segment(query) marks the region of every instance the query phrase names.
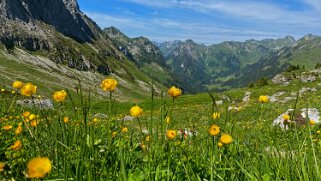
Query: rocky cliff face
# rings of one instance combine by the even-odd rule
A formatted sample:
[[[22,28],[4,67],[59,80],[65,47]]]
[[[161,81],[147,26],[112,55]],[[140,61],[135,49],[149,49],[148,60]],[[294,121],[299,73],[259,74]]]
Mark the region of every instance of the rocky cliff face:
[[[0,41],[7,49],[11,49],[17,47],[42,54],[49,58],[56,63],[63,64],[76,69],[85,71],[90,70],[97,71],[104,74],[108,74],[112,71],[108,62],[111,59],[124,60],[125,58],[117,49],[112,42],[93,21],[80,11],[78,4],[76,0],[0,0]]]
[[[153,44],[149,45],[145,39],[137,39],[135,44],[130,49],[133,56],[137,57],[144,58],[144,52],[151,53],[148,64],[141,64],[141,67],[136,66],[119,48],[117,43],[97,26],[93,21],[80,11],[78,4],[76,0],[0,0],[0,61],[16,61],[15,63],[20,65],[21,62],[33,62],[37,65],[36,70],[44,69],[37,62],[30,59],[46,59],[46,64],[54,64],[57,68],[48,70],[48,76],[59,74],[67,74],[62,76],[71,77],[70,72],[64,72],[65,68],[72,70],[77,69],[81,74],[78,78],[83,80],[87,79],[86,74],[101,78],[101,74],[106,75],[114,74],[112,75],[118,78],[120,85],[132,95],[134,87],[139,92],[146,92],[152,79],[153,79],[157,90],[164,85],[164,82],[170,83],[172,78],[162,66],[152,61],[158,61],[157,55],[161,56],[160,50],[154,55],[152,50]],[[20,72],[13,68],[12,72],[17,72],[18,77]],[[2,62],[0,69],[7,64]],[[31,73],[36,74],[34,71],[27,71]],[[135,51],[137,48],[143,51]],[[21,54],[29,56],[20,56]]]
[[[53,26],[57,31],[78,41],[83,42],[88,42],[95,38],[93,28],[91,26],[95,25],[79,10],[79,6],[75,0],[10,0],[1,0],[0,4],[1,14],[1,21],[11,20],[12,21],[19,21],[24,24],[29,24],[29,28],[35,28],[34,21],[41,21]]]

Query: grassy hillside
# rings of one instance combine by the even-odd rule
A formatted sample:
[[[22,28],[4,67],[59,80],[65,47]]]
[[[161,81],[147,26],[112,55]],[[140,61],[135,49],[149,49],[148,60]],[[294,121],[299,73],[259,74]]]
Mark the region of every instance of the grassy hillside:
[[[39,90],[44,91],[40,93],[46,94],[62,88],[67,88],[75,92],[75,87],[78,87],[78,78],[82,83],[82,85],[85,90],[90,90],[94,95],[96,97],[101,99],[108,94],[100,90],[100,83],[106,76],[94,71],[81,71],[59,64],[54,63],[49,59],[33,52],[31,54],[21,49],[15,49],[10,51],[10,53],[4,50],[0,50],[0,62],[1,86],[6,87],[15,80],[20,80],[26,82],[32,82],[39,85]],[[119,101],[123,101],[135,99],[144,99],[149,94],[151,78],[140,72],[132,62],[126,60],[125,59],[121,65],[117,60],[110,59],[110,64],[112,65],[114,73],[109,76],[116,77],[119,81],[119,91],[115,95]],[[156,83],[155,85],[156,93],[159,94],[164,87],[161,85]]]
[[[151,98],[137,104],[144,109],[142,115],[138,112],[130,113],[140,117],[128,119],[129,109],[137,103],[133,100],[126,102],[116,102],[108,118],[95,117],[96,113],[108,113],[108,101],[89,104],[88,94],[85,89],[83,96],[76,94],[66,97],[64,103],[55,102],[55,110],[40,110],[36,108],[26,108],[15,105],[14,100],[27,98],[16,94],[11,94],[12,87],[1,91],[0,134],[0,179],[14,179],[25,180],[29,177],[34,177],[38,171],[33,172],[32,168],[39,168],[48,171],[39,172],[38,178],[53,179],[98,180],[113,180],[117,179],[130,180],[269,180],[318,180],[320,176],[320,167],[321,161],[319,156],[321,148],[320,120],[309,121],[313,118],[302,119],[299,115],[302,108],[315,108],[320,111],[321,79],[306,84],[294,79],[288,86],[272,84],[266,86],[247,89],[239,89],[213,94],[214,99],[219,102],[215,105],[208,94],[184,95],[173,99],[167,95]],[[295,122],[288,125],[286,130],[277,125],[273,127],[273,121],[290,108],[295,110],[289,118]],[[52,94],[51,90],[46,88],[40,80],[34,79],[39,88],[37,94]],[[31,167],[29,161],[38,157],[48,159],[49,163],[42,165],[35,164]],[[257,100],[260,95],[270,95],[270,102],[261,103]],[[22,116],[27,111],[40,116],[36,119],[29,116]],[[31,66],[18,72],[23,77],[23,71],[33,70]],[[221,130],[217,132],[210,129],[214,125],[218,126]],[[221,113],[219,117],[212,117],[213,111]],[[118,87],[115,92],[117,96],[124,88]],[[314,88],[314,90],[304,92],[302,88]],[[169,116],[171,121],[167,122],[165,116]],[[19,133],[15,132],[17,128],[22,129]],[[6,78],[6,86],[11,82]],[[245,95],[250,95],[247,99],[243,99]],[[115,77],[120,83],[122,80]],[[131,95],[135,97],[140,95]]]

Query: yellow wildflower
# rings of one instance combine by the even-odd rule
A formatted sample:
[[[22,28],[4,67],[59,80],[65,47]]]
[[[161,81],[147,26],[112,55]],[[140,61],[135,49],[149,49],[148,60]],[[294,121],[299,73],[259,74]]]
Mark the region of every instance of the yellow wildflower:
[[[12,87],[15,89],[21,89],[23,87],[23,83],[20,81],[15,81],[14,83],[13,81]]]
[[[130,110],[130,115],[134,117],[138,117],[142,115],[143,111],[144,110],[139,107],[140,106],[135,105],[137,106],[133,106]]]
[[[15,131],[16,136],[17,135],[21,133],[23,129],[22,126],[18,126],[16,130]]]
[[[12,127],[11,125],[6,125],[2,127],[2,129],[7,131],[13,128]]]
[[[28,118],[29,117],[31,113],[29,111],[25,111],[24,113],[23,111],[23,116],[24,118]]]
[[[27,118],[31,121],[34,120],[38,117],[34,114],[29,114],[31,115]]]
[[[14,144],[10,146],[10,149],[13,150],[17,151],[21,149],[22,145],[22,142],[19,140],[17,140]]]
[[[98,122],[98,118],[93,118],[93,122],[96,123]]]
[[[36,120],[34,120],[30,122],[30,124],[32,127],[36,127],[37,126],[39,122]]]
[[[222,142],[218,142],[218,146],[219,148],[223,147],[223,143]]]
[[[150,141],[151,137],[150,135],[149,135],[145,137],[145,141],[148,142]]]
[[[168,95],[174,98],[178,97],[178,96],[182,95],[182,90],[181,89],[174,86],[173,86],[171,87],[170,87],[168,91]]]
[[[260,97],[259,95],[259,102],[261,103],[265,103],[269,102],[269,97],[265,95],[261,95]]]
[[[220,117],[220,113],[218,112],[214,112],[212,116],[213,120],[219,119]]]
[[[140,144],[140,146],[142,150],[146,150],[146,148],[147,148],[145,144]]]
[[[62,91],[55,91],[52,97],[53,97],[53,99],[57,102],[63,102],[65,99],[67,95],[66,91],[64,90],[60,90]]]
[[[313,120],[310,120],[309,123],[311,126],[315,125],[317,123]]]
[[[220,127],[214,124],[212,125],[211,126],[208,130],[208,131],[211,136],[215,136],[219,134],[220,132]]]
[[[37,157],[39,158],[34,158],[28,162],[27,167],[27,177],[30,178],[37,178],[37,179],[45,177],[46,174],[51,171],[52,165],[51,166],[51,161],[46,157]]]
[[[116,88],[118,83],[115,79],[111,78],[107,78],[103,80],[100,86],[101,86],[101,88],[105,91],[114,91]]]
[[[170,117],[168,116],[165,117],[165,122],[166,124],[170,124]]]
[[[123,132],[121,133],[127,133],[128,132],[128,128],[127,127],[123,127],[121,131]]]
[[[26,83],[21,89],[20,91],[22,95],[30,97],[28,96],[30,96],[34,94],[36,94],[37,86],[35,86],[31,83]]]
[[[175,130],[168,130],[166,134],[167,139],[170,140],[174,139],[175,138],[177,133],[176,132]]]
[[[112,132],[112,136],[113,138],[117,136],[117,132]]]
[[[3,172],[4,171],[5,163],[1,162],[0,163],[0,172]]]
[[[68,123],[69,121],[69,117],[64,117],[63,120],[64,123]]]
[[[284,122],[285,121],[289,121],[290,120],[290,116],[288,114],[284,114],[283,117]]]
[[[228,144],[232,142],[233,140],[231,136],[227,134],[222,134],[222,136],[220,138],[220,142],[224,144]]]

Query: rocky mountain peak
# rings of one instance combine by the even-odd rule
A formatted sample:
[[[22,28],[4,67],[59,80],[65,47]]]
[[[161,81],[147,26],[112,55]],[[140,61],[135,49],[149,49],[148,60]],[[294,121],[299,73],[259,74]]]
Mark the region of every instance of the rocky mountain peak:
[[[318,38],[318,36],[316,35],[310,34],[308,34],[304,36],[301,40],[303,39],[307,41],[309,41],[313,39]]]
[[[106,28],[103,29],[103,31],[111,38],[124,38],[129,39],[125,34],[120,31],[120,30],[113,26]]]
[[[288,35],[284,37],[284,39],[290,41],[291,42],[295,42],[296,41],[295,38],[289,35]]]
[[[91,20],[84,15],[80,10],[78,4],[76,0],[0,0],[0,20],[2,23],[11,22],[17,22],[18,24],[27,23],[31,26],[36,22],[43,22],[47,24],[51,25],[59,32],[76,40],[80,42],[88,42],[95,38],[93,27],[90,27],[90,24],[92,24]]]

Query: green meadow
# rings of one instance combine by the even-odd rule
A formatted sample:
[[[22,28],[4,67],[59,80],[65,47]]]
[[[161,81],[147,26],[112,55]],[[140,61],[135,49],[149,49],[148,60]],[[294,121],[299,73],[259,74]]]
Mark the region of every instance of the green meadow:
[[[0,180],[27,180],[31,179],[48,180],[198,180],[256,180],[260,181],[289,180],[320,180],[321,148],[320,120],[313,120],[317,123],[313,125],[307,116],[301,124],[295,123],[296,118],[302,108],[316,108],[320,110],[321,80],[310,83],[302,83],[298,81],[293,81],[287,86],[271,84],[261,87],[245,88],[222,92],[212,92],[193,95],[183,95],[173,98],[167,94],[166,88],[160,93],[151,92],[144,94],[149,95],[136,101],[126,102],[117,100],[112,95],[118,91],[117,87],[110,95],[103,98],[96,98],[92,92],[81,90],[81,81],[77,92],[67,87],[65,88],[67,95],[62,102],[56,102],[52,96],[53,92],[46,92],[43,96],[36,93],[29,97],[23,96],[20,90],[16,90],[7,85],[1,91],[0,102],[1,106],[0,117]],[[28,99],[32,100],[39,99],[52,99],[54,109],[41,109],[34,104],[30,108],[15,104],[17,100]],[[285,128],[273,124],[274,119],[289,109],[294,109],[289,118],[295,122],[288,124]],[[279,92],[283,92],[276,101],[270,101],[262,103],[258,101],[259,96],[266,95],[270,96]],[[135,104],[143,109],[143,113],[138,116],[130,116],[130,110]],[[29,161],[35,158],[45,158],[50,160],[49,165],[44,163],[33,164]],[[219,133],[214,136],[210,134],[209,128],[214,124],[220,128]],[[231,135],[232,139],[230,143],[221,143],[223,134]],[[303,87],[312,87],[318,90],[299,93]],[[247,91],[251,93],[248,100],[242,100]],[[219,117],[213,118],[213,112],[220,113]],[[173,136],[168,136],[168,131],[176,132]],[[280,101],[287,97],[293,97],[287,101]],[[23,131],[16,131],[20,126]]]

